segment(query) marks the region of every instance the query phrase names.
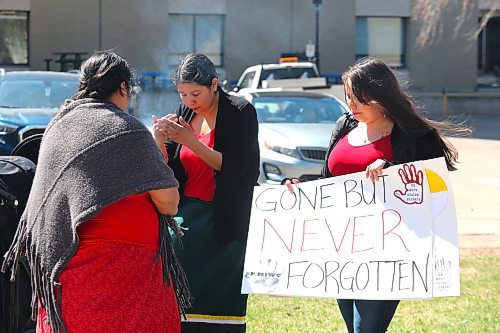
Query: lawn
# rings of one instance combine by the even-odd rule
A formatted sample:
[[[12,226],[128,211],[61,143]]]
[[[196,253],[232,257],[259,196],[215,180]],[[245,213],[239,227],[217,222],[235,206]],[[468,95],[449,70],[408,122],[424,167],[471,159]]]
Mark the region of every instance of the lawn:
[[[479,332],[484,333],[491,332],[500,333],[500,315],[498,297],[500,293],[500,249],[467,249],[461,251],[461,296],[421,301],[402,301],[390,326],[388,332],[430,332],[434,333],[445,332],[453,333],[460,332]],[[341,316],[334,299],[304,298],[272,297],[261,295],[250,295],[248,303],[247,320],[247,333],[282,333],[286,332],[301,333],[346,332]]]

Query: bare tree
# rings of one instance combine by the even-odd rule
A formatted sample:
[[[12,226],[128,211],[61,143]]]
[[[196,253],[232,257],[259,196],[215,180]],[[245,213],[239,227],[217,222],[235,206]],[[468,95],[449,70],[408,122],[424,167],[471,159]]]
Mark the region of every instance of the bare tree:
[[[448,6],[456,4],[461,5],[461,10],[457,19],[457,23],[454,28],[455,37],[468,17],[477,13],[476,9],[479,3],[481,8],[487,8],[486,13],[482,15],[478,24],[470,31],[465,34],[471,42],[475,41],[480,33],[485,27],[489,19],[494,16],[497,10],[500,10],[500,0],[414,0],[415,5],[412,10],[412,18],[421,23],[421,28],[417,37],[417,46],[421,48],[426,45],[432,44],[438,41],[443,31],[443,17]]]

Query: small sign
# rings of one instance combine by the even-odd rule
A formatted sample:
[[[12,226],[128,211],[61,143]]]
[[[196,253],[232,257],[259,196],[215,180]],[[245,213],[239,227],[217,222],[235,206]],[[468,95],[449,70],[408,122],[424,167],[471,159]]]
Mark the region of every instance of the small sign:
[[[314,57],[315,53],[315,44],[309,43],[311,44],[306,44],[306,49],[305,54],[306,52],[306,57],[310,58]]]

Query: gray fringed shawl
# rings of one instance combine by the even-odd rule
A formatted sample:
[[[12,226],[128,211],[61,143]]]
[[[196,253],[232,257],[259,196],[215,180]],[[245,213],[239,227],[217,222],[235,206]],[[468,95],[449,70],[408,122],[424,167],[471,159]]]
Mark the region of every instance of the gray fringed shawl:
[[[60,308],[60,286],[58,279],[65,266],[74,255],[79,243],[76,228],[110,204],[127,196],[152,190],[179,186],[150,133],[144,125],[112,104],[92,99],[82,99],[74,101],[67,101],[48,127],[42,140],[37,169],[27,205],[20,222],[13,242],[6,256],[1,270],[5,271],[10,265],[13,279],[19,262],[23,256],[27,257],[32,274],[33,299],[32,304],[34,314],[38,303],[46,308],[51,326],[54,332],[66,331]],[[160,214],[160,255],[163,263],[164,278],[169,284],[172,277],[181,313],[191,303],[186,278],[173,253],[167,223],[172,227],[176,226],[172,218]]]

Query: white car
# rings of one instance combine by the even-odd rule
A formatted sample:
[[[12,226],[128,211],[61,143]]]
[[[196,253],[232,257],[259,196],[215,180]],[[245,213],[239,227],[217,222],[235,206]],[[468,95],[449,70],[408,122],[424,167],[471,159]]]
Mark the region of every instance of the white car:
[[[314,86],[326,86],[326,79],[320,76],[315,64],[310,62],[287,61],[274,64],[261,64],[248,67],[241,75],[236,86],[231,90],[239,94],[256,89],[281,87]]]
[[[311,180],[319,178],[332,131],[339,117],[348,110],[347,106],[337,98],[324,94],[308,92],[256,90],[237,94],[251,102],[256,109],[259,123],[259,138],[261,163],[260,168],[259,184],[279,184],[283,178],[290,177],[300,178],[304,180]]]

